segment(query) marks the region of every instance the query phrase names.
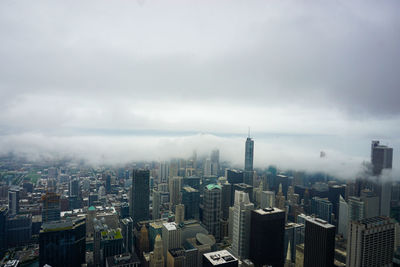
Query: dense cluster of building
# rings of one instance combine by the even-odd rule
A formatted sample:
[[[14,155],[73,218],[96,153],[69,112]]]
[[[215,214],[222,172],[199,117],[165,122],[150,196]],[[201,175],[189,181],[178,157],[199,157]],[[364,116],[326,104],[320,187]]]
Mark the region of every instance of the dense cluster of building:
[[[197,267],[206,266],[263,266],[282,267],[303,266],[307,267],[338,266],[398,266],[400,259],[399,221],[400,217],[400,183],[385,178],[385,174],[392,168],[393,150],[373,140],[371,150],[371,161],[364,174],[351,181],[342,182],[325,174],[314,175],[294,171],[280,172],[275,168],[260,170],[253,169],[254,141],[248,136],[245,145],[245,162],[243,170],[234,169],[226,163],[220,161],[219,150],[212,151],[210,157],[198,158],[195,152],[189,159],[174,159],[163,162],[137,163],[119,167],[104,167],[94,168],[68,161],[29,163],[9,157],[2,158],[0,164],[0,252],[3,266],[18,266],[22,264],[34,266],[148,266],[152,267],[177,266]]]

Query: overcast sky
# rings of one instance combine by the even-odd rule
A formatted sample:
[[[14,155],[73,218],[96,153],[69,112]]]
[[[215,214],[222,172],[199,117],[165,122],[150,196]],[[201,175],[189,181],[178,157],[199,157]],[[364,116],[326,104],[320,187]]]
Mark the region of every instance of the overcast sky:
[[[394,148],[394,165],[400,165],[397,155],[400,147],[400,1],[388,1],[171,1],[135,0],[107,1],[28,1],[0,1],[0,150],[36,155],[74,155],[96,161],[116,162],[145,159],[163,159],[190,155],[194,148],[204,154],[216,147],[221,150],[221,157],[241,167],[244,160],[244,142],[249,126],[255,141],[255,165],[260,167],[276,163],[283,168],[327,169],[334,171],[343,168],[349,176],[354,174],[361,161],[369,159],[370,140],[378,139]],[[321,150],[327,151],[327,162],[322,162],[318,155]]]

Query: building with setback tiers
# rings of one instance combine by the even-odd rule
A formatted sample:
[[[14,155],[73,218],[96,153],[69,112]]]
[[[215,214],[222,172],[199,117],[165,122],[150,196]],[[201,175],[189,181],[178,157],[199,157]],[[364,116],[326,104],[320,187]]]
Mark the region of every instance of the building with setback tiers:
[[[237,259],[230,253],[226,250],[222,250],[220,251],[211,252],[203,254],[203,267],[212,267],[216,266],[227,267],[237,267],[238,265],[238,259]]]

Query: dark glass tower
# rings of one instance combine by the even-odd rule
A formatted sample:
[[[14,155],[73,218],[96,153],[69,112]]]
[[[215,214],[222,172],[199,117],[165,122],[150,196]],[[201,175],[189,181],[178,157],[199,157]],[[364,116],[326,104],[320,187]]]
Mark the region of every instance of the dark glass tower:
[[[244,183],[245,183],[249,185],[253,185],[253,166],[254,146],[254,142],[249,136],[246,140],[245,149],[245,164]]]
[[[43,267],[46,263],[51,266],[65,266],[69,267],[80,266],[85,263],[86,235],[86,228],[85,219],[81,219],[74,221],[66,221],[50,224],[43,224],[39,236],[39,265]]]
[[[200,195],[199,191],[189,186],[184,186],[182,189],[182,203],[184,206],[185,211],[184,214],[186,220],[190,219],[194,219],[198,220],[199,218],[199,209]]]
[[[44,195],[43,195],[41,199],[42,201],[42,222],[47,222],[56,221],[60,220],[60,195],[52,192],[49,192]]]
[[[130,214],[132,218],[134,224],[140,221],[149,219],[149,203],[150,189],[149,185],[150,175],[149,170],[133,170],[132,180],[132,184],[130,202]]]
[[[305,227],[304,260],[304,266],[311,267],[322,267],[320,266],[333,267],[334,265],[335,234],[335,226],[328,223],[320,219],[310,217],[305,220]]]
[[[275,267],[284,267],[284,249],[285,227],[285,212],[276,208],[267,208],[263,209],[254,210],[251,212],[250,249],[250,258],[255,265],[256,266],[263,266],[265,265]]]

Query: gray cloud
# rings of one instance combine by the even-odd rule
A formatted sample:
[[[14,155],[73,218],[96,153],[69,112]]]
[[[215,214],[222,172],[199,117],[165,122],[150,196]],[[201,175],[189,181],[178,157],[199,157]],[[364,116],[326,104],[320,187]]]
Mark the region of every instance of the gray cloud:
[[[0,130],[2,151],[19,148],[26,138],[30,151],[53,151],[61,147],[64,139],[70,145],[62,150],[79,149],[81,143],[110,142],[110,149],[100,152],[116,158],[121,154],[132,155],[125,150],[123,145],[114,145],[107,133],[116,132],[184,133],[206,132],[222,136],[246,133],[249,124],[259,136],[271,133],[310,135],[333,135],[332,139],[346,137],[363,140],[368,150],[369,138],[383,138],[397,149],[400,117],[399,98],[400,70],[400,2],[392,0],[382,2],[368,1],[334,1],[321,3],[317,1],[191,1],[187,2],[171,1],[88,1],[84,2],[24,1],[0,2]],[[344,145],[339,149],[329,143],[334,143],[328,137],[325,141],[335,154],[342,154],[358,160],[369,154],[357,146],[358,155],[347,152]],[[290,164],[297,165],[296,158],[284,153],[290,160]],[[140,146],[134,151],[148,151],[146,147]],[[292,149],[307,149],[294,143]],[[93,132],[93,139],[82,141],[83,136],[88,139]],[[152,155],[159,157],[155,146]],[[177,149],[174,153],[190,151]],[[261,157],[269,158],[267,152]],[[272,142],[265,142],[267,148]]]

